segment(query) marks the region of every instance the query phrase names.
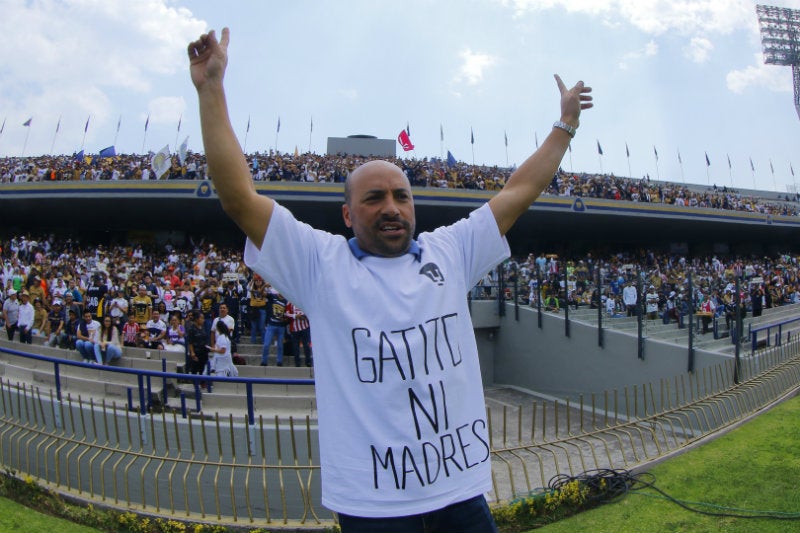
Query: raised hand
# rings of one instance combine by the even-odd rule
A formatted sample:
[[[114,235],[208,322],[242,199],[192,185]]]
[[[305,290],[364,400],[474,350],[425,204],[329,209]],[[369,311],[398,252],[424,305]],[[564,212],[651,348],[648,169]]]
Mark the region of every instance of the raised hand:
[[[213,30],[206,34],[201,35],[199,39],[188,45],[188,54],[190,61],[191,78],[198,92],[209,85],[212,81],[221,85],[227,64],[227,51],[230,33],[228,27],[222,29],[222,37],[219,42]]]
[[[586,87],[583,81],[578,81],[576,85],[568,89],[558,74],[554,75],[561,97],[561,120],[571,125],[576,128],[579,126],[579,117],[582,110],[593,107],[592,96],[588,94],[592,91],[592,87]]]

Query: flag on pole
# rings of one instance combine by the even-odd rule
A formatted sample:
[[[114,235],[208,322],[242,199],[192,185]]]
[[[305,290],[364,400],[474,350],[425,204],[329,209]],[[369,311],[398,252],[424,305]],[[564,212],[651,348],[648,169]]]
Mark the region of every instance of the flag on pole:
[[[248,120],[246,128],[246,133],[249,133],[250,125],[250,116],[248,116]]]
[[[313,132],[313,115],[310,120],[310,132]]]
[[[754,164],[751,156],[749,159],[749,160],[751,168],[752,173],[753,172],[755,171]]]
[[[155,175],[155,179],[160,179],[171,167],[171,159],[168,145],[165,145],[161,150],[152,156],[151,161],[151,166]]]
[[[98,155],[101,157],[113,157],[116,155],[114,146],[110,146],[106,148],[105,148],[100,151]]]
[[[658,153],[656,148],[654,144],[653,149],[654,147],[654,152],[655,160],[658,161]]]
[[[149,125],[150,115],[148,114],[145,125],[144,130],[146,133]]]
[[[597,150],[599,155],[603,155],[603,151],[601,146],[599,142],[599,140],[597,140]]]
[[[188,141],[189,137],[188,135],[179,147],[178,155],[181,166],[185,165],[186,158],[188,151]]]
[[[57,125],[55,131],[56,135],[60,130],[61,115],[58,120]]]
[[[410,151],[414,149],[414,145],[412,144],[409,136],[407,130],[401,130],[398,136],[398,141],[402,147],[405,152]]]
[[[732,169],[732,166],[729,154],[725,154],[727,155],[727,160],[729,168],[730,169]]]
[[[440,141],[443,142],[444,140],[443,126],[440,122]]]
[[[6,118],[4,118],[4,120],[2,124],[2,126],[0,126],[0,134],[2,134],[3,133],[6,121]]]
[[[279,116],[277,123],[277,126],[276,133],[279,133],[280,131],[280,127],[281,123],[280,118]]]
[[[796,176],[795,175],[791,162],[790,164],[790,171],[792,176]]]
[[[447,166],[449,167],[453,167],[456,165],[457,161],[453,155],[448,149],[447,156]]]
[[[23,123],[24,128],[25,127],[30,127],[32,122],[32,117]]]
[[[678,149],[677,155],[679,164],[682,164],[682,159],[679,151]]]
[[[90,116],[86,118],[88,119],[87,120],[85,124],[84,132],[86,133],[88,130],[90,120]]]
[[[407,120],[406,132],[410,138],[410,127],[408,122]]]
[[[505,147],[508,147],[508,139],[506,131],[504,129],[504,135]]]
[[[177,132],[179,133],[181,129],[182,117],[182,113],[179,117],[179,119],[177,127]]]
[[[120,129],[121,123],[121,114],[118,120],[117,129],[116,127],[116,131],[118,134]]]
[[[627,143],[627,142],[625,143],[626,153],[626,157],[628,157],[629,159],[630,155],[629,149]]]
[[[773,164],[771,160],[771,158],[769,161],[770,165],[771,172],[774,176],[774,169]]]
[[[84,150],[81,150],[81,151],[73,155],[73,158],[75,162],[83,162],[84,156]]]
[[[708,167],[710,167],[710,161],[707,152],[705,152],[705,158],[707,166]]]
[[[473,146],[474,144],[474,133],[472,127],[471,128],[471,137],[470,141]]]

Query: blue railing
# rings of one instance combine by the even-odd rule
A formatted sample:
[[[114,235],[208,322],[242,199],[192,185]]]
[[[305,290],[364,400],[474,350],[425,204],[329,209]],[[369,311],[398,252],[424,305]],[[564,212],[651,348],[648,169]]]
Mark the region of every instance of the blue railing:
[[[755,352],[758,346],[759,342],[758,334],[761,332],[766,332],[766,336],[763,340],[766,344],[768,346],[772,345],[771,339],[774,331],[774,341],[776,346],[781,346],[784,327],[797,322],[800,322],[800,317],[796,317],[777,322],[755,326],[750,325],[749,331],[751,340],[751,352]]]
[[[214,382],[227,382],[244,383],[246,390],[247,420],[250,425],[255,424],[255,415],[253,385],[314,385],[316,380],[297,378],[263,378],[229,377],[210,375],[189,374],[166,371],[167,359],[162,358],[162,370],[158,371],[98,365],[0,347],[0,352],[53,364],[57,401],[62,402],[62,379],[60,370],[62,366],[69,366],[89,368],[95,371],[119,373],[137,376],[136,392],[139,399],[139,413],[146,414],[152,406],[152,379],[162,379],[162,399],[164,407],[168,406],[168,380],[192,381],[195,390],[196,410],[200,412],[202,399],[201,382],[207,383],[210,391]],[[180,399],[180,410],[184,419],[188,416],[185,393],[181,392]],[[128,408],[133,411],[133,388],[129,387],[127,391]]]

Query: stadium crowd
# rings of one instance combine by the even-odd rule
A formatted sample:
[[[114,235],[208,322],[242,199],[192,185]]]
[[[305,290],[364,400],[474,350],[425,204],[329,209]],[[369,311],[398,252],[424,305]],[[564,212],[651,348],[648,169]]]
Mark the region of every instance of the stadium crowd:
[[[573,173],[560,169],[545,193],[560,196],[599,198],[636,202],[661,203],[670,205],[743,211],[764,214],[798,216],[798,195],[786,195],[782,201],[745,195],[736,190],[725,187],[690,187],[671,182],[651,180],[648,175],[640,179],[620,177],[610,174]],[[87,156],[79,158],[64,155],[23,158],[0,158],[0,183],[59,181],[143,180],[156,179],[150,168],[150,155],[119,155],[112,157]],[[354,156],[276,153],[271,151],[267,153],[254,153],[247,156],[255,181],[295,181],[317,183],[343,182],[349,172],[370,158]],[[403,168],[413,186],[493,191],[501,189],[514,169],[495,166],[478,166],[460,162],[451,163],[437,158],[409,159],[395,158],[390,160]],[[205,156],[190,151],[182,162],[178,156],[172,157],[172,166],[160,179],[207,179]]]
[[[122,345],[186,352],[189,367],[197,356],[200,371],[215,341],[228,339],[227,354],[234,358],[237,340],[248,333],[251,344],[264,344],[262,364],[267,364],[270,346],[274,340],[278,351],[278,365],[283,363],[283,340],[296,355],[303,343],[305,365],[312,365],[308,320],[302,313],[244,265],[240,249],[219,248],[212,243],[113,246],[56,240],[53,235],[22,235],[0,242],[0,305],[7,338],[30,343],[35,335],[51,345],[79,350],[87,361],[107,362],[119,357]],[[757,316],[766,308],[800,302],[800,258],[787,254],[759,257],[688,256],[642,250],[598,256],[575,256],[538,253],[510,260],[486,277],[472,290],[472,298],[493,298],[501,287],[509,298],[516,293],[522,302],[536,307],[540,297],[545,310],[559,312],[565,306],[603,308],[611,318],[643,313],[651,320],[677,321],[691,309],[707,316],[724,317],[728,327],[736,314]],[[736,278],[740,278],[738,304],[735,296]],[[689,291],[690,272],[693,291]]]

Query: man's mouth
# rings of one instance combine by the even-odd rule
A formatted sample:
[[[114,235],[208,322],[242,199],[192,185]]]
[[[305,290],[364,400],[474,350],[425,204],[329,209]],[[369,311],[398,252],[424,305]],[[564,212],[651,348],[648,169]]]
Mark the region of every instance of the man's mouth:
[[[384,222],[379,225],[379,229],[381,233],[388,235],[394,235],[405,232],[407,228],[407,225],[401,222]]]

